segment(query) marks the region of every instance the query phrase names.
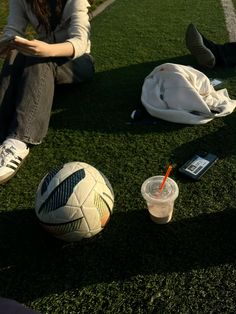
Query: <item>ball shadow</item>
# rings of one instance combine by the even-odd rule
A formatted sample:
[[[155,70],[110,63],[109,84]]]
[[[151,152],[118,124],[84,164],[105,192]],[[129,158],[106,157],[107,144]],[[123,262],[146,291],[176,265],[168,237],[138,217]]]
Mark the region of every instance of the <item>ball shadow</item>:
[[[202,215],[192,218],[180,220],[176,220],[166,225],[156,225],[149,218],[146,210],[136,210],[129,212],[115,212],[106,228],[99,234],[93,238],[76,243],[65,243],[46,234],[38,224],[31,209],[0,213],[0,249],[1,253],[0,266],[0,296],[16,299],[20,302],[24,302],[48,295],[99,283],[125,280],[137,275],[148,275],[187,271],[220,265],[227,263],[234,263],[236,255],[236,211],[233,207],[220,212]]]

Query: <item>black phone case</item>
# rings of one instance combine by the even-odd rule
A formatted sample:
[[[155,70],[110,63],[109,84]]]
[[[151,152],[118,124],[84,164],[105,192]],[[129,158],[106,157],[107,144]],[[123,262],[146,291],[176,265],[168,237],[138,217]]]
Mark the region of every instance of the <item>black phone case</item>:
[[[218,157],[216,155],[209,153],[205,152],[201,152],[196,154],[183,165],[179,168],[179,171],[183,174],[195,180],[199,180],[208,169],[217,161]]]

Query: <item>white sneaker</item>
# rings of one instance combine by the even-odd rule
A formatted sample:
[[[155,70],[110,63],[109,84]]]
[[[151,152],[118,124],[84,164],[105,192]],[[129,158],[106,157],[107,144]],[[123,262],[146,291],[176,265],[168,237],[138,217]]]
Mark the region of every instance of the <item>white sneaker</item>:
[[[18,170],[29,153],[29,148],[19,149],[18,149],[14,146],[6,143],[6,144],[3,143],[0,147],[0,184],[6,182],[14,176]]]

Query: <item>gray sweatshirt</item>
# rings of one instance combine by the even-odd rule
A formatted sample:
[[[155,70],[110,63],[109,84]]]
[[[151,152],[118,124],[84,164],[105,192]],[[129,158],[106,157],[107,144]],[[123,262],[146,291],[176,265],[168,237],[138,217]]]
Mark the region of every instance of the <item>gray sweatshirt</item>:
[[[61,21],[52,33],[47,34],[43,26],[38,27],[39,22],[33,13],[29,4],[24,0],[9,0],[9,14],[7,24],[4,29],[0,40],[16,35],[24,37],[27,26],[31,25],[37,34],[37,39],[50,43],[61,43],[66,41],[71,42],[74,48],[74,59],[86,53],[90,53],[90,49],[91,45],[90,40],[90,26],[88,10],[90,6],[87,0],[68,0],[66,4],[63,12]]]

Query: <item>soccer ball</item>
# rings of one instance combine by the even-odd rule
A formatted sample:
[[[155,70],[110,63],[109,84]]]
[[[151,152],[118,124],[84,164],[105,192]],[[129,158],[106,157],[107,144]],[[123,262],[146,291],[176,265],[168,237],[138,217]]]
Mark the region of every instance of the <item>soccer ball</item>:
[[[54,169],[44,176],[39,185],[36,194],[35,212],[38,219],[43,228],[54,236],[67,241],[78,241],[84,238],[89,238],[100,232],[108,222],[113,210],[114,200],[114,194],[111,185],[105,175],[89,164],[82,162],[70,162]]]

